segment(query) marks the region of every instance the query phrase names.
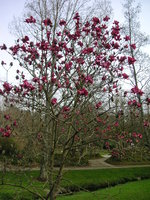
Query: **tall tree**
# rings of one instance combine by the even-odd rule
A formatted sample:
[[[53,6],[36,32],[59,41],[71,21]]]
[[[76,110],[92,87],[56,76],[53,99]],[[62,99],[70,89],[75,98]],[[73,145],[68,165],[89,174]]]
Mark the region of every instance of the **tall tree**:
[[[70,22],[72,29],[65,19],[57,19],[58,14],[54,15],[52,19],[43,16],[39,19],[38,14],[35,17],[31,16],[24,19],[28,32],[24,32],[24,35],[17,40],[15,45],[8,49],[4,43],[0,48],[9,52],[15,60],[17,60],[20,66],[17,71],[17,76],[18,84],[12,85],[6,81],[3,85],[3,89],[0,90],[0,94],[4,96],[6,103],[10,106],[14,104],[23,109],[31,111],[36,114],[38,113],[38,119],[40,119],[37,127],[32,126],[31,134],[34,130],[37,134],[37,140],[39,140],[41,145],[41,161],[49,186],[49,190],[47,194],[43,199],[55,200],[58,193],[64,165],[70,151],[81,146],[91,144],[96,141],[113,139],[111,132],[111,128],[118,126],[118,122],[109,121],[109,112],[113,112],[114,108],[109,106],[109,101],[105,101],[105,93],[109,94],[109,97],[117,94],[118,90],[119,80],[123,78],[126,80],[127,76],[119,66],[129,62],[122,52],[125,47],[126,42],[124,38],[120,36],[120,29],[118,21],[114,21],[110,30],[108,27],[109,16],[105,16],[102,21],[96,17],[84,22],[78,13],[73,15]],[[59,149],[61,153],[61,162],[57,173],[54,169],[55,155]],[[12,136],[12,126],[7,127],[1,129],[1,134],[6,137]],[[21,69],[28,71],[28,76],[25,76]],[[59,13],[59,4],[55,4],[57,12]],[[43,8],[39,3],[39,8]],[[35,33],[38,33],[36,38]],[[28,37],[27,33],[30,33]]]
[[[131,84],[134,86],[132,90],[132,93],[136,95],[139,104],[140,114],[140,124],[143,129],[145,129],[145,138],[146,142],[150,148],[150,137],[148,132],[144,127],[144,101],[145,95],[141,95],[147,90],[145,90],[147,85],[150,81],[150,59],[149,55],[143,52],[143,47],[150,43],[149,36],[144,33],[143,34],[140,30],[140,25],[139,16],[141,9],[141,8],[140,4],[135,5],[135,0],[124,0],[123,8],[124,12],[125,21],[124,22],[122,31],[127,35],[128,35],[130,39],[128,41],[129,49],[127,50],[127,54],[130,55],[131,59],[130,57],[131,63],[129,68],[131,75]]]
[[[91,1],[83,0],[82,1],[76,0],[77,1],[71,0],[39,0],[37,1],[33,0],[26,3],[24,15],[18,19],[14,19],[12,24],[11,22],[11,29],[13,33],[14,34],[19,37],[24,37],[24,33],[30,37],[30,39],[36,40],[37,42],[42,40],[45,39],[44,31],[42,31],[43,27],[43,20],[48,19],[52,22],[53,26],[51,28],[51,32],[47,31],[47,36],[48,38],[50,33],[51,34],[53,38],[57,38],[56,32],[58,31],[59,33],[59,24],[60,20],[64,20],[68,31],[71,31],[74,27],[72,20],[73,17],[76,12],[80,12],[81,14],[81,22],[86,21],[89,17],[94,16],[95,12],[95,10],[98,17],[99,15],[102,21],[103,17],[104,16],[108,15],[110,16],[112,12],[110,1],[106,0],[97,0],[95,4],[92,3],[92,0]],[[33,15],[36,19],[36,24],[32,24],[32,27],[30,24],[26,24],[24,23],[24,19],[29,17]],[[41,177],[45,177],[44,169],[42,165],[41,170]],[[32,110],[34,110],[34,95],[32,101],[33,103]],[[28,65],[27,65],[23,67],[27,69],[28,72]]]

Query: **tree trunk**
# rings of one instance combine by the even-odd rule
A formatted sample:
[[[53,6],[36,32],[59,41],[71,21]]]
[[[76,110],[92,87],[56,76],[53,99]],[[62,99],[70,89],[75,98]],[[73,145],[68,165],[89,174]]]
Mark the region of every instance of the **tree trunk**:
[[[47,173],[47,168],[45,162],[44,162],[40,164],[40,171],[39,180],[44,181],[46,181],[48,177],[47,178],[48,171]]]
[[[44,181],[48,180],[48,163],[47,156],[45,152],[43,152],[42,157],[40,163],[40,171],[39,180]]]

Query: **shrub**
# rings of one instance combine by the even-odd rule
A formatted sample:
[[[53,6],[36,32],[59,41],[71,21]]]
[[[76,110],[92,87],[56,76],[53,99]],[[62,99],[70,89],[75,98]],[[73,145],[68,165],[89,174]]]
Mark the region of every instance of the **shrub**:
[[[5,138],[1,137],[0,140],[0,156],[3,156],[4,155],[8,157],[11,157],[17,154],[18,150],[17,146],[13,139],[11,138]]]

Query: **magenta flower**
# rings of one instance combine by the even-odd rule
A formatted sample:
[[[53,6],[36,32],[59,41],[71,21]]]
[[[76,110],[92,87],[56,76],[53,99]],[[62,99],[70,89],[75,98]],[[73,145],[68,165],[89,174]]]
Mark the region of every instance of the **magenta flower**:
[[[5,89],[6,93],[8,93],[12,90],[12,86],[8,83],[6,81],[3,85],[4,89]]]
[[[0,49],[3,50],[7,50],[7,47],[4,43],[1,47],[0,45]]]
[[[66,25],[66,21],[64,20],[60,20],[59,25],[60,23],[60,27],[61,26],[65,25],[64,26]]]
[[[95,17],[93,17],[92,21],[93,21],[95,25],[99,23],[100,23],[100,22],[99,18]]]
[[[132,137],[137,138],[138,136],[136,132],[133,132],[132,135]]]
[[[88,48],[83,49],[82,53],[85,54],[89,54],[93,52],[93,48],[92,47],[88,47]]]
[[[149,122],[148,121],[144,121],[144,125],[145,127],[149,127]]]
[[[29,37],[27,36],[25,36],[22,40],[23,43],[27,43],[29,41]]]
[[[116,121],[114,124],[115,127],[118,127],[119,125],[120,124]]]
[[[52,99],[51,100],[51,104],[53,105],[57,104],[57,100],[58,99],[54,98]]]
[[[10,115],[4,115],[4,117],[7,121],[8,120],[10,119]]]
[[[131,89],[131,92],[135,94],[140,94],[138,95],[142,96],[144,92],[141,90],[136,86],[135,87]]]
[[[75,20],[79,20],[80,18],[79,13],[76,13],[73,19]]]
[[[86,78],[85,76],[85,81],[86,83],[90,83],[93,84],[93,79],[89,74]]]
[[[85,88],[81,88],[83,89],[78,90],[78,93],[79,95],[88,96],[88,92]]]
[[[103,18],[103,21],[107,21],[111,18],[107,16]]]
[[[11,133],[11,131],[9,130],[5,132],[4,132],[2,136],[5,137],[10,137]]]
[[[136,45],[134,44],[129,45],[131,46],[131,48],[135,50],[136,49]]]
[[[128,79],[129,76],[125,73],[123,73],[122,76],[124,79]]]
[[[121,56],[119,59],[119,60],[121,63],[125,61],[126,60],[126,56]]]
[[[43,22],[45,26],[49,26],[52,27],[52,23],[50,19],[48,18],[43,21]]]
[[[129,65],[133,65],[136,60],[136,59],[132,57],[128,57],[128,63]]]
[[[67,112],[71,110],[70,109],[68,106],[64,106],[63,108],[63,112]]]
[[[70,62],[65,64],[65,68],[67,72],[68,71],[69,72],[72,66],[72,62],[70,60]]]
[[[35,17],[34,19],[33,16],[30,16],[30,18],[28,18],[24,21],[27,23],[36,23]]]
[[[124,37],[125,41],[129,41],[130,40],[130,36],[127,35]]]
[[[95,107],[96,107],[97,110],[100,106],[101,108],[102,102],[98,102]]]
[[[13,123],[13,126],[17,126],[17,124],[16,119]]]
[[[141,140],[143,137],[143,135],[139,133],[138,132],[138,136]]]

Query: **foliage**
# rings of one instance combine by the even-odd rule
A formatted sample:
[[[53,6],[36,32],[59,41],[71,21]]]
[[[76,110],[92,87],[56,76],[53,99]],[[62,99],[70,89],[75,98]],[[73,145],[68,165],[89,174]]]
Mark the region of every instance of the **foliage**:
[[[0,138],[0,157],[5,155],[6,156],[10,158],[11,157],[14,155],[16,155],[18,151],[17,146],[13,139],[12,138],[8,138],[2,137],[4,138]]]

